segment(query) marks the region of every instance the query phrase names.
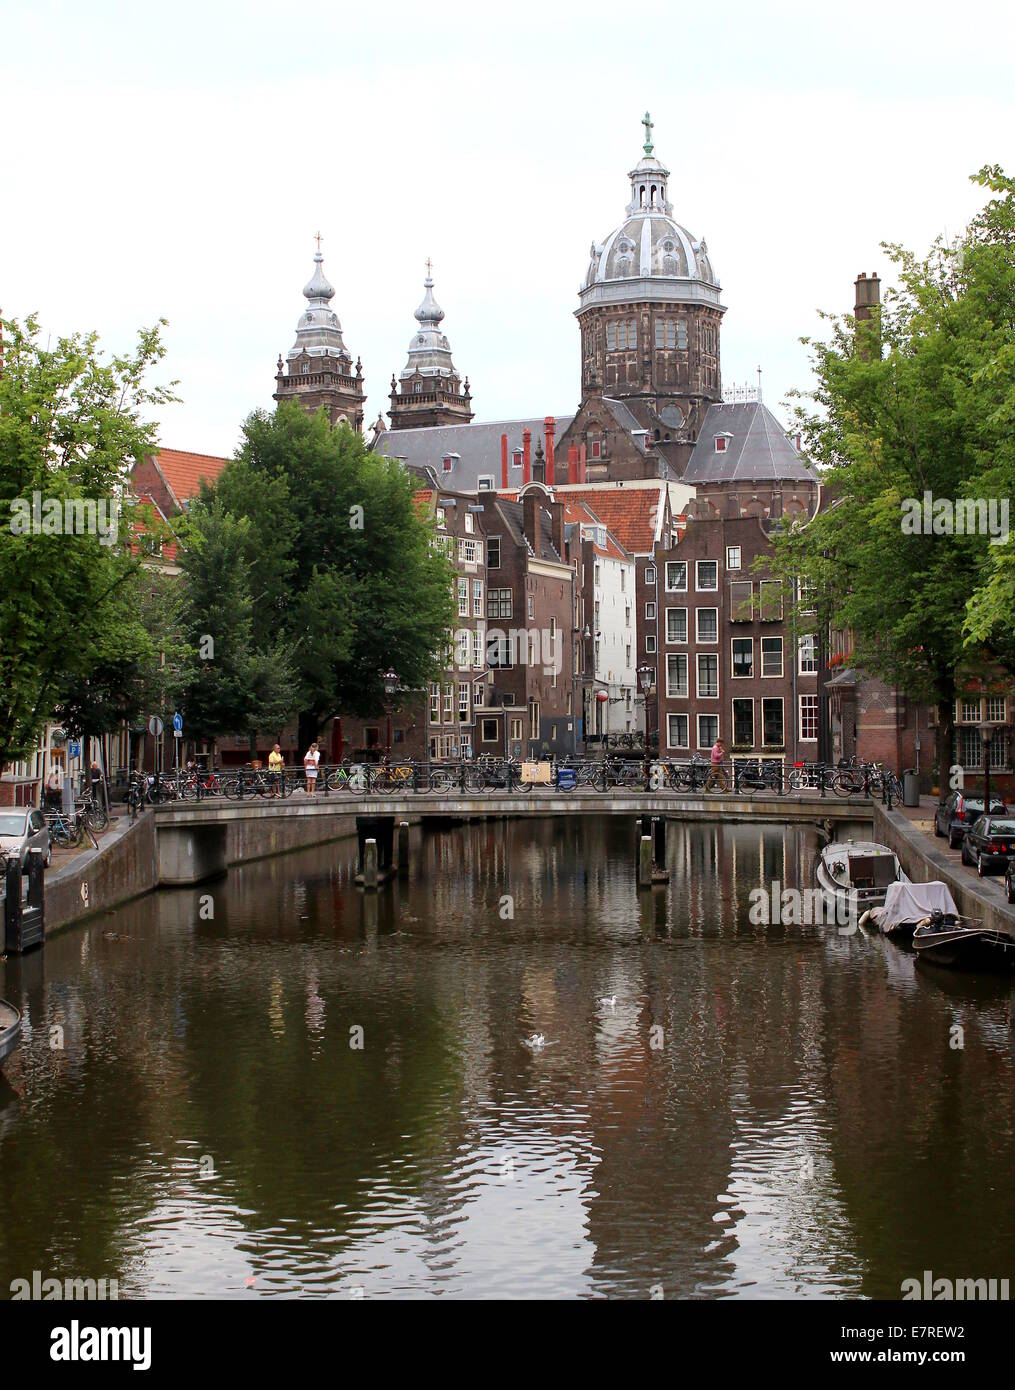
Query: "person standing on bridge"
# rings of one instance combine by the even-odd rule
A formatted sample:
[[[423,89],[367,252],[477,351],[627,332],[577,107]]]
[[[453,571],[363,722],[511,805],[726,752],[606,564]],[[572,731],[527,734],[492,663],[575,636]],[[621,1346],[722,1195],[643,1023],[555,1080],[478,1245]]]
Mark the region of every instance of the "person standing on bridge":
[[[724,792],[728,790],[728,779],[723,764],[725,753],[724,742],[721,736],[717,736],[715,743],[711,750],[711,767],[705,782],[705,790],[709,791],[718,783],[719,790]]]
[[[320,759],[320,754],[317,743],[313,741],[304,757],[304,763],[307,794],[311,796],[316,795],[316,781],[318,773],[318,766]]]
[[[269,777],[272,797],[277,797],[282,789],[282,783],[284,768],[284,759],[280,748],[280,744],[276,742],[268,757]]]

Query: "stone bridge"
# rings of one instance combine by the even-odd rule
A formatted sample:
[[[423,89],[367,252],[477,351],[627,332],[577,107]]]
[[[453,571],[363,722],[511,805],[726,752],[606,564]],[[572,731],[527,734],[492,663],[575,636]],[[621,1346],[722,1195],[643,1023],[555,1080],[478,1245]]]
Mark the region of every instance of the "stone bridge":
[[[563,816],[650,816],[682,821],[735,821],[777,825],[802,824],[825,829],[840,839],[870,837],[873,824],[872,801],[859,797],[844,799],[815,793],[697,794],[686,792],[617,789],[608,794],[576,789],[571,792],[537,788],[530,791],[458,792],[436,795],[307,796],[300,794],[281,800],[254,798],[164,803],[153,809],[160,885],[194,884],[225,873],[231,864],[353,835],[361,818],[410,822]]]

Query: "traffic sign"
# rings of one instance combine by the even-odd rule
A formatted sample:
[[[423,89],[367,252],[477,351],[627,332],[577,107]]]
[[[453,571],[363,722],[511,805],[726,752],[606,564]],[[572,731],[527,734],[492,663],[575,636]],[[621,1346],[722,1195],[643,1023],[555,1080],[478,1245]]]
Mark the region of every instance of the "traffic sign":
[[[178,734],[182,733],[183,725],[182,715],[177,711],[173,717],[173,724],[174,732]]]
[[[71,758],[76,758],[80,756],[81,748],[80,742],[76,740],[71,740],[68,745],[68,756]]]
[[[157,737],[162,736],[164,729],[163,721],[158,715],[152,715],[148,722],[148,731],[152,736]]]

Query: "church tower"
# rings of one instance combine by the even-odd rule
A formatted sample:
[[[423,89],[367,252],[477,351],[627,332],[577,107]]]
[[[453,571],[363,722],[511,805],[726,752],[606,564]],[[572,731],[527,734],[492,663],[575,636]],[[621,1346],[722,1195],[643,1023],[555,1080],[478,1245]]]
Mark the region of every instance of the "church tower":
[[[669,171],[653,153],[652,122],[646,112],[643,154],[629,174],[630,196],[622,223],[600,242],[594,240],[576,314],[581,342],[581,409],[558,447],[558,472],[568,447],[586,447],[590,479],[636,477],[640,465],[634,456],[623,465],[616,450],[623,447],[617,431],[618,418],[640,433],[646,469],[660,476],[681,476],[709,405],[722,400],[720,365],[721,290],[704,238],[700,240],[674,220],[669,194]]]
[[[361,362],[357,359],[354,370],[351,357],[344,343],[340,321],[330,305],[336,291],[323,273],[323,258],[318,234],[313,276],[302,290],[308,303],[297,324],[296,338],[284,364],[280,354],[277,366],[275,401],[296,400],[311,414],[322,406],[326,407],[332,424],[344,420],[358,432],[362,432],[364,416],[364,382]]]
[[[466,424],[473,418],[468,378],[462,383],[453,363],[449,341],[439,328],[445,314],[433,297],[432,264],[428,259],[424,298],[414,313],[419,326],[409,344],[407,362],[397,381],[392,376],[389,413],[391,430]]]

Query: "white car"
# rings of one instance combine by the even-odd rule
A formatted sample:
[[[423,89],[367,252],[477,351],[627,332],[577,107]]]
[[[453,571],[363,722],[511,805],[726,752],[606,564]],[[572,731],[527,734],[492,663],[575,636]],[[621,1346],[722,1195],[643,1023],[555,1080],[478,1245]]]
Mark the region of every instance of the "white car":
[[[0,812],[0,859],[19,858],[23,868],[30,849],[41,849],[47,869],[51,861],[51,847],[49,831],[41,811],[33,808],[2,808]]]

